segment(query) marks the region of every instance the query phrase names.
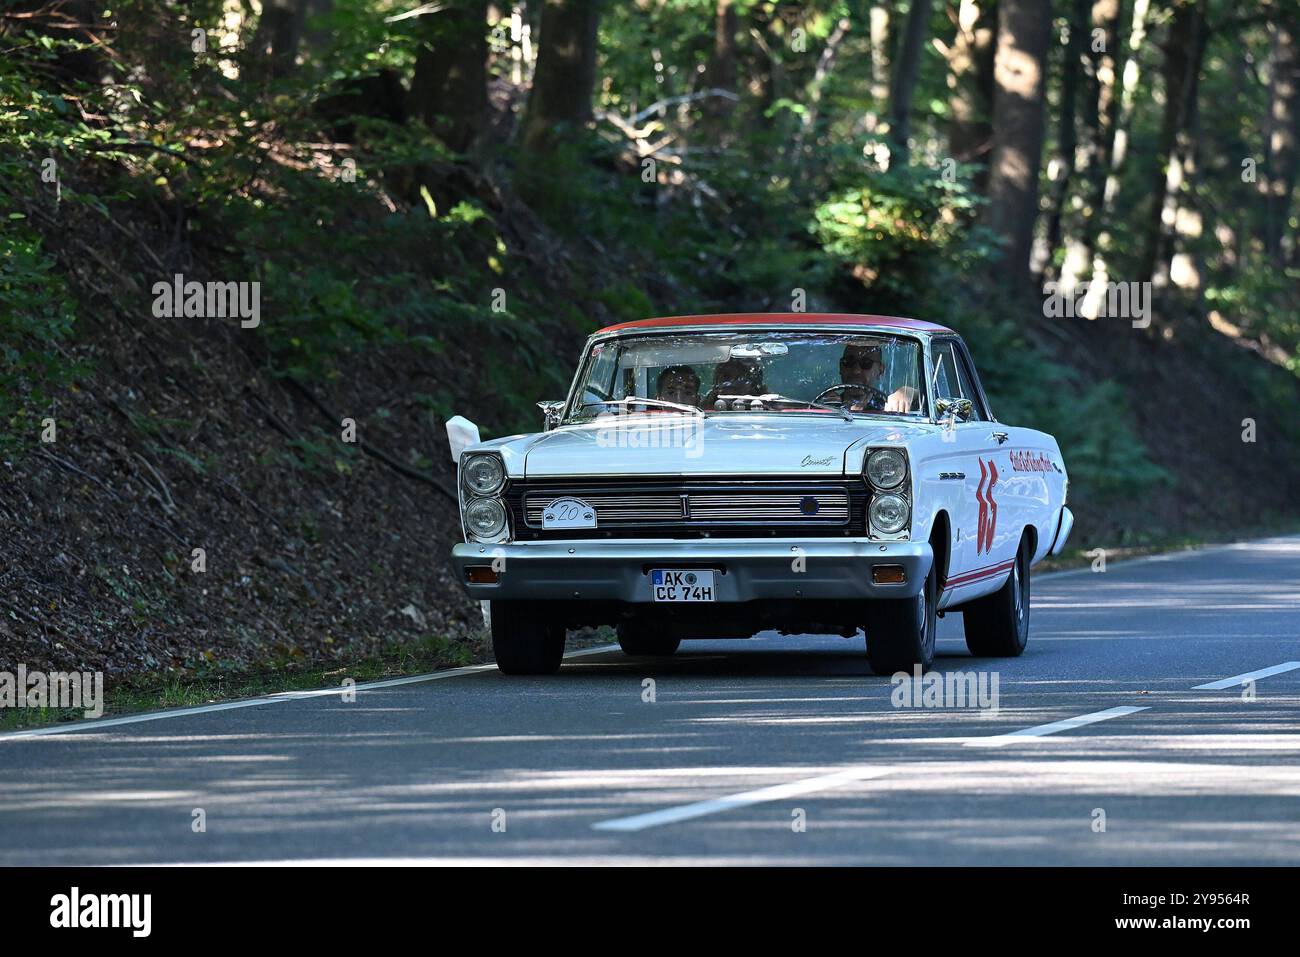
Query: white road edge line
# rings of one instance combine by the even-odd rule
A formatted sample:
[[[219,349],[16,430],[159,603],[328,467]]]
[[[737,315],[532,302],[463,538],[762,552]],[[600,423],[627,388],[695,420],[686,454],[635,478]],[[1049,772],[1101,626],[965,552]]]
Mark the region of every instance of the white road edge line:
[[[882,777],[893,772],[893,767],[863,766],[783,784],[633,816],[598,822],[591,826],[597,831],[635,832],[662,825],[669,824],[743,807],[805,795],[859,781]]]
[[[1290,535],[1277,535],[1256,539],[1202,546],[1195,546],[1174,551],[1123,559],[1107,563],[1107,574],[1117,569],[1148,563],[1161,563],[1201,557],[1223,551],[1242,550],[1255,545],[1293,541],[1300,536]],[[1034,576],[1034,581],[1038,582],[1052,579],[1097,574],[1087,566],[1040,573]]]
[[[345,690],[363,692],[411,684],[421,683],[492,670],[496,667],[495,663],[487,663],[431,673],[357,684],[352,688],[337,687],[303,691],[282,692],[259,697],[207,705],[157,711],[106,719],[89,719],[67,724],[0,733],[0,741],[24,738],[94,731],[118,726],[186,716],[274,704],[316,697],[341,695]],[[617,645],[606,645],[572,652],[564,656],[565,660],[619,649]]]
[[[1147,710],[1150,706],[1122,706],[1082,715],[1009,733],[971,739],[964,742],[964,747],[1001,747],[1024,738],[1036,738]]]
[[[1219,680],[1195,686],[1190,690],[1220,690],[1244,684],[1251,681],[1295,670],[1300,668],[1300,661],[1290,661],[1269,667]]]

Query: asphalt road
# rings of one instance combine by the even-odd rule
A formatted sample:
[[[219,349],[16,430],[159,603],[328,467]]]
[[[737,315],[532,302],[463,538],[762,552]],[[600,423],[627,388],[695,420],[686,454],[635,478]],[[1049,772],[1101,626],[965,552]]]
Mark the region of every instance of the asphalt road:
[[[0,740],[0,864],[251,862],[1006,864],[1298,864],[1300,857],[1300,540],[1293,536],[1035,578],[1030,645],[1019,660],[972,659],[964,649],[959,615],[941,622],[937,673],[996,672],[1000,708],[894,708],[890,680],[869,674],[860,638],[764,636],[750,641],[688,642],[674,658],[650,664],[607,650],[578,654],[552,679],[507,678],[485,668],[359,691],[352,703],[320,693],[266,703]],[[1250,701],[1238,676],[1263,670]]]

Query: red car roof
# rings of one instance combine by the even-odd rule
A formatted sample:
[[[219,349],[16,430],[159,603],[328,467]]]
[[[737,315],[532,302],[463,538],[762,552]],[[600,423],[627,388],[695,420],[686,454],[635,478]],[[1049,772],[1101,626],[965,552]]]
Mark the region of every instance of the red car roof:
[[[600,334],[633,329],[647,329],[702,325],[778,325],[798,324],[821,325],[868,325],[893,327],[920,332],[953,332],[948,327],[925,321],[899,317],[868,315],[807,313],[741,313],[737,314],[703,315],[649,318],[612,325],[599,330],[596,334]]]

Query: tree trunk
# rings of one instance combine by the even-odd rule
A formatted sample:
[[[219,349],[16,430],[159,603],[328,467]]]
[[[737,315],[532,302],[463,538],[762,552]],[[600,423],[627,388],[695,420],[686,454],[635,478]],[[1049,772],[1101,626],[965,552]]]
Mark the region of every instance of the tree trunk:
[[[974,178],[975,189],[982,194],[987,190],[989,154],[991,150],[994,77],[994,54],[997,31],[997,0],[959,0],[956,34],[949,58],[951,70],[949,78],[951,120],[949,130],[949,151],[959,163],[981,163],[981,168]]]
[[[715,9],[713,46],[705,69],[700,76],[696,91],[720,90],[736,94],[738,78],[736,32],[740,28],[734,0],[717,0]],[[701,116],[699,126],[700,138],[706,147],[721,148],[730,144],[730,123],[737,100],[722,96],[710,96],[702,101],[700,109]]]
[[[872,109],[867,118],[867,133],[876,133],[879,123],[879,117],[887,111],[890,88],[889,35],[892,3],[872,3],[869,13],[869,37],[871,53],[871,75],[870,94]]]
[[[1178,209],[1185,191],[1190,193],[1195,164],[1195,143],[1191,128],[1195,119],[1199,74],[1208,35],[1205,20],[1205,0],[1175,0],[1169,31],[1163,46],[1164,108],[1156,154],[1157,166],[1151,185],[1152,205],[1148,218],[1139,274],[1143,280],[1160,285],[1167,284],[1178,222]]]
[[[1076,120],[1078,114],[1079,82],[1084,69],[1085,54],[1090,34],[1090,0],[1072,0],[1068,42],[1064,52],[1057,143],[1048,167],[1051,183],[1046,234],[1047,261],[1043,270],[1045,274],[1052,271],[1052,259],[1061,242],[1064,209],[1071,190],[1079,142]],[[1096,102],[1095,98],[1085,97],[1084,124],[1086,130],[1095,116],[1095,110],[1088,105]]]
[[[790,155],[797,157],[803,152],[805,142],[810,135],[815,138],[825,86],[833,70],[837,54],[851,27],[849,18],[840,18],[832,30],[820,56],[812,79],[807,85],[805,95],[805,109]]]
[[[1108,259],[1112,251],[1112,237],[1108,226],[1116,219],[1123,171],[1128,158],[1128,144],[1137,90],[1141,74],[1141,53],[1146,44],[1148,16],[1150,11],[1151,0],[1134,0],[1133,12],[1124,56],[1117,57],[1115,76],[1119,87],[1118,106],[1113,111],[1116,117],[1109,135],[1110,149],[1105,165],[1104,184],[1095,240],[1089,252],[1091,267],[1090,293],[1084,303],[1083,316],[1095,319],[1099,315],[1101,288],[1110,281]],[[1100,169],[1096,175],[1102,176]]]
[[[749,7],[746,31],[752,41],[751,54],[747,59],[749,66],[746,82],[747,91],[753,102],[752,112],[747,118],[747,122],[759,131],[768,132],[773,128],[772,110],[778,98],[778,91],[784,82],[779,58],[773,54],[772,45],[776,42],[772,29],[772,10],[760,4],[755,4]]]
[[[291,71],[294,66],[307,14],[307,0],[265,0],[260,18],[254,33],[251,49],[260,61],[259,71],[274,77],[282,76]]]
[[[929,31],[929,21],[932,7],[931,0],[912,0],[890,90],[890,138],[894,144],[895,163],[906,166],[910,157],[910,143],[912,106],[924,43]]]
[[[597,33],[600,0],[545,0],[541,18],[536,69],[520,135],[524,148],[546,152],[557,144],[565,129],[571,130],[585,125],[592,117],[592,97],[595,80]]]
[[[487,0],[456,0],[439,11],[421,16],[416,27],[419,46],[411,90],[411,112],[420,119],[454,151],[464,152],[473,146],[485,127],[488,113],[486,64],[488,52],[487,37]]]
[[[1283,239],[1288,221],[1292,195],[1296,185],[1300,154],[1297,143],[1300,138],[1300,52],[1297,48],[1296,27],[1280,21],[1274,28],[1271,56],[1272,76],[1270,116],[1265,183],[1264,236],[1265,251],[1279,268],[1284,267]]]
[[[326,48],[332,39],[332,33],[327,29],[311,21],[315,18],[320,17],[332,11],[333,7],[333,0],[306,0],[306,10],[302,41],[304,46],[311,50],[320,50]]]
[[[736,35],[738,28],[738,19],[733,0],[717,0],[714,29],[714,44],[705,73],[705,87],[735,93],[737,86],[737,48]],[[735,101],[721,97],[706,101],[705,113],[716,119],[725,119],[733,110]]]
[[[988,225],[1004,242],[1004,254],[998,268],[1000,279],[1009,286],[1027,286],[1038,195],[1038,176],[1044,136],[1044,102],[1047,52],[1051,34],[1051,8],[1044,0],[1000,0],[998,35],[996,50],[992,153],[989,184]]]
[[[1107,172],[1110,167],[1118,127],[1121,120],[1121,98],[1118,84],[1123,61],[1121,54],[1120,25],[1123,14],[1123,0],[1094,0],[1091,11],[1091,26],[1094,31],[1100,31],[1100,49],[1095,35],[1088,38],[1089,83],[1083,116],[1085,137],[1079,160],[1077,174],[1080,182],[1079,199],[1082,210],[1082,227],[1077,242],[1070,244],[1067,259],[1073,259],[1072,270],[1082,277],[1090,274],[1104,208]]]

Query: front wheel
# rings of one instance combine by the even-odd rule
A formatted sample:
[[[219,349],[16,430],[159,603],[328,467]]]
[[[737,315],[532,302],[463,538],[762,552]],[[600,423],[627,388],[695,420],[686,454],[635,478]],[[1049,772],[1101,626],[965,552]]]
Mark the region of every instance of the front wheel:
[[[491,631],[493,650],[498,670],[509,675],[536,675],[553,674],[558,671],[563,657],[566,634],[564,627],[554,622],[537,603],[493,600],[490,604]]]
[[[972,655],[978,657],[1019,657],[1025,649],[1029,634],[1030,583],[1030,553],[1027,540],[1022,540],[1010,573],[1004,585],[996,592],[976,600],[962,609],[966,643]]]
[[[617,631],[619,644],[625,655],[640,657],[645,656],[650,657],[669,656],[675,653],[682,639],[658,632],[643,622],[632,621],[619,624]]]
[[[891,675],[897,672],[911,672],[918,664],[923,672],[932,667],[935,653],[935,634],[937,626],[937,573],[933,563],[921,590],[914,598],[872,602],[873,616],[868,624],[866,637],[868,660],[872,671],[878,675]]]

